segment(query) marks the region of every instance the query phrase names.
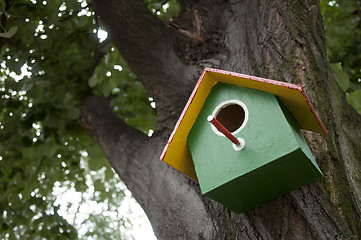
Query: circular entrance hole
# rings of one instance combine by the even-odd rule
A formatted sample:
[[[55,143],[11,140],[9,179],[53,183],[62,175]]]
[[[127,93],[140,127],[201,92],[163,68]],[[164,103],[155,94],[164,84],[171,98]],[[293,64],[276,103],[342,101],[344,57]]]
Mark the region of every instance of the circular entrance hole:
[[[245,112],[244,108],[240,105],[238,104],[233,103],[229,104],[225,105],[227,106],[222,107],[215,117],[225,128],[232,133],[239,129],[241,127],[245,120]]]
[[[234,135],[237,134],[244,128],[248,121],[249,115],[246,105],[242,102],[233,98],[232,100],[228,100],[220,103],[219,105],[215,107],[214,111],[212,112],[212,116],[216,119],[230,132]],[[216,134],[220,136],[224,136],[224,134],[219,131],[216,127],[211,124],[211,128]]]

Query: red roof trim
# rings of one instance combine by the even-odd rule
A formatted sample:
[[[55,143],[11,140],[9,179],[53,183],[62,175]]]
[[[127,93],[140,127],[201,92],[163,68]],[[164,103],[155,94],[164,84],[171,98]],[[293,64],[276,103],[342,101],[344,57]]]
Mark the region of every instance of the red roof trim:
[[[282,82],[274,80],[258,77],[253,76],[249,75],[232,72],[228,71],[211,68],[205,68],[204,72],[205,71],[218,73],[228,75],[244,78],[249,79],[256,81],[263,82],[275,85],[282,86],[300,91],[304,97],[306,101],[306,102],[317,121],[324,133],[327,135],[328,133],[325,127],[320,119],[317,114],[303,88],[301,85],[291,84],[293,83]]]
[[[260,82],[262,82],[285,87],[297,90],[302,91],[302,86],[290,83],[277,81],[275,80],[268,79],[254,76],[243,74],[233,72],[222,70],[211,68],[205,68],[205,71],[218,73],[222,74],[229,75],[237,77],[244,78]]]
[[[301,86],[301,90],[300,90],[305,99],[307,104],[309,107],[311,111],[315,117],[319,125],[325,134],[326,136],[328,133],[328,131],[327,130],[318,116],[306,93],[302,87]]]

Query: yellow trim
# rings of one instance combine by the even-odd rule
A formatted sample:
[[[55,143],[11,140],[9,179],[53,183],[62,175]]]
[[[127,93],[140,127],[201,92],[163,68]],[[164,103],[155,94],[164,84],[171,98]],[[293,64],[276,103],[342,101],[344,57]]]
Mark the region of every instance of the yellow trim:
[[[186,175],[197,181],[197,177],[194,168],[193,161],[191,155],[189,151],[188,145],[186,140],[189,133],[210,91],[217,82],[209,77],[211,76],[206,73],[203,78],[199,85],[196,93],[192,101],[189,105],[187,110],[174,135],[172,140],[168,147],[166,154],[163,160],[164,161]]]

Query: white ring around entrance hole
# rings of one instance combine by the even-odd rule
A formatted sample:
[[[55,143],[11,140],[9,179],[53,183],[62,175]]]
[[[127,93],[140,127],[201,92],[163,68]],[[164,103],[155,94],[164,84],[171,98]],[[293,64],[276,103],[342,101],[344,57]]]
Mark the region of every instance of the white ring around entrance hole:
[[[242,102],[238,100],[236,100],[232,99],[234,100],[229,100],[222,102],[218,105],[217,105],[212,114],[213,117],[216,118],[217,114],[224,108],[230,105],[236,104],[242,107],[244,111],[244,120],[241,126],[236,130],[232,132],[230,132],[234,135],[238,133],[244,128],[248,121],[249,117],[249,113],[247,108],[245,104]],[[211,124],[210,125],[212,129],[216,134],[220,136],[224,136],[224,134],[217,130],[217,128]]]

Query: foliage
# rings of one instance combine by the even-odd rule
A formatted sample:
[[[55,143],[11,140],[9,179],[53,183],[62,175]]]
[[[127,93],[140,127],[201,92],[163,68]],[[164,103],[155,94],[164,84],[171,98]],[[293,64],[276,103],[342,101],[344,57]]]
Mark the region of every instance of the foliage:
[[[361,97],[358,89],[361,89],[361,0],[322,0],[321,4],[326,30],[328,55],[332,70],[334,71],[335,75],[339,82],[341,88],[346,94],[348,102],[361,114]]]
[[[349,88],[350,83],[349,78],[347,74],[343,69],[340,62],[336,63],[330,64],[331,68],[335,75],[338,81],[341,88],[345,93]]]
[[[95,93],[110,98],[115,112],[118,113],[125,122],[147,133],[155,124],[156,119],[155,116],[155,110],[149,106],[152,99],[147,97],[142,85],[137,79],[137,78],[131,71],[119,54],[118,54],[112,45],[96,69],[93,75],[89,78],[88,83]],[[119,81],[119,79],[124,79],[123,81]]]
[[[343,62],[342,63],[343,68],[350,77],[350,80],[354,82],[361,78],[361,73],[360,69],[361,63],[361,20],[360,16],[361,12],[361,1],[357,0],[342,0],[334,1],[325,0],[321,1],[327,37],[328,56],[331,63]]]
[[[347,100],[348,101],[350,105],[352,105],[359,114],[361,114],[361,91],[360,89],[351,93],[346,96]]]
[[[100,62],[96,64],[100,47],[104,45],[100,42],[98,33],[102,30],[89,1],[82,0],[50,1],[22,0],[0,1],[0,51],[1,55],[0,86],[1,99],[0,106],[0,206],[1,214],[0,239],[40,239],[45,238],[76,239],[79,231],[84,224],[89,228],[80,235],[86,238],[117,239],[124,237],[118,230],[130,228],[131,224],[117,211],[124,196],[124,187],[117,185],[120,181],[107,162],[100,150],[79,124],[80,118],[80,107],[82,99],[91,93],[108,97],[115,111],[124,121],[147,133],[155,125],[155,109],[151,108],[149,98],[138,80],[126,65],[114,47],[105,45],[105,53]],[[107,208],[100,214],[92,213],[83,222],[69,221],[57,200],[61,195],[57,188],[81,194],[81,203],[96,202]],[[70,205],[65,211],[74,208],[75,203]]]

